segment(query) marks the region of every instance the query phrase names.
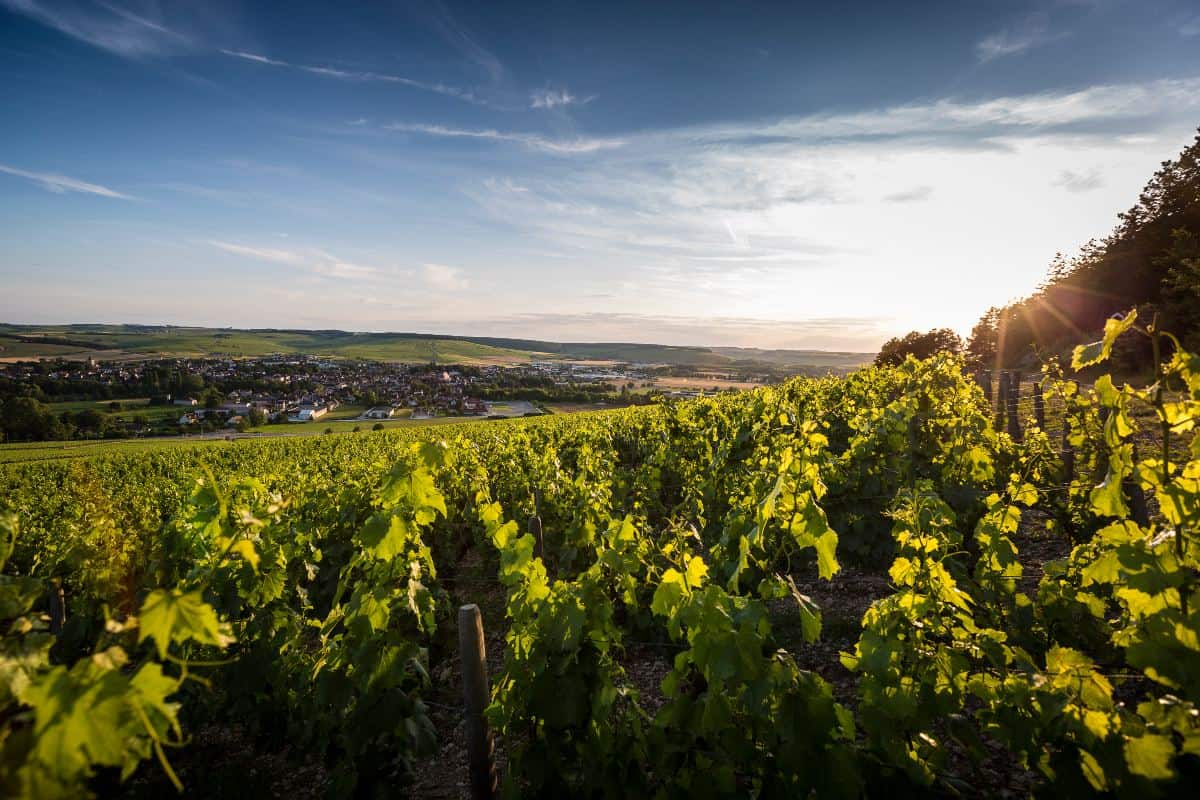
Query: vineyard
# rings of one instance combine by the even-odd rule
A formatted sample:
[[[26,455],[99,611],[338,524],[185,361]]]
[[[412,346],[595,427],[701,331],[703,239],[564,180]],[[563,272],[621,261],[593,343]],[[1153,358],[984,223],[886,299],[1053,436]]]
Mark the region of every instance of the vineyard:
[[[494,738],[498,791],[510,797],[707,797],[1067,795],[1185,796],[1200,778],[1200,478],[1200,356],[1185,353],[1169,335],[1134,314],[1110,321],[1103,341],[1077,349],[1072,369],[1101,370],[1118,337],[1149,337],[1157,359],[1149,387],[1069,379],[1052,363],[1035,379],[1037,392],[996,411],[980,384],[951,355],[862,370],[844,379],[796,379],[781,386],[637,409],[548,418],[0,466],[0,619],[0,795],[15,797],[151,796],[173,784],[186,795],[217,791],[203,781],[221,765],[185,768],[211,731],[238,730],[241,744],[313,777],[303,791],[337,797],[431,794],[430,775],[444,776],[448,741],[463,737],[457,617],[462,604],[483,605],[492,660],[486,721]],[[858,584],[872,593],[852,615],[827,609]]]

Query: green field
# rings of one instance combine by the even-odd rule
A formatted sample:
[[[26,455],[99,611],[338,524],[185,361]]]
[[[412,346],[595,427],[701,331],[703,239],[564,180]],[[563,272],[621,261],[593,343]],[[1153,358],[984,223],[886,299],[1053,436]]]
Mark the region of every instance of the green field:
[[[56,414],[67,412],[75,413],[91,409],[98,411],[111,418],[121,418],[128,419],[136,415],[144,415],[151,424],[166,420],[175,420],[188,409],[171,405],[150,405],[148,398],[132,398],[130,399],[66,401],[52,402],[46,404],[50,411]],[[112,411],[109,406],[114,402],[120,404],[120,410]]]
[[[82,440],[0,444],[0,464],[6,464],[79,458],[148,452],[184,446],[205,447],[228,443],[223,439],[201,439],[197,437],[160,437],[156,438],[113,440]]]
[[[528,360],[537,354],[453,338],[419,337],[409,334],[377,333],[351,333],[335,331],[230,330],[226,329],[105,325],[21,326],[2,325],[0,329],[0,346],[11,349],[12,357],[69,356],[84,358],[98,351],[117,351],[129,355],[151,356],[155,355],[252,357],[281,353],[403,362],[476,363],[503,363]],[[13,335],[47,338],[45,344],[18,340]],[[64,339],[77,346],[60,344]],[[7,349],[0,356],[10,355]]]
[[[333,330],[317,331],[265,329],[245,330],[193,327],[83,324],[44,326],[0,324],[0,346],[10,349],[0,352],[0,357],[88,357],[215,356],[252,357],[279,353],[413,363],[503,364],[553,358],[718,367],[759,364],[765,366],[847,370],[872,360],[869,354],[797,350],[773,350],[672,346],[643,343],[561,343],[552,341],[463,336],[441,336],[412,333],[357,333]],[[19,341],[17,337],[45,339],[41,342]]]
[[[329,428],[336,434],[353,434],[356,427],[360,428],[358,435],[371,433],[377,421],[355,421],[343,419],[322,419],[316,422],[272,424],[253,429],[247,434],[221,433],[198,436],[151,437],[138,439],[102,439],[0,444],[0,464],[94,457],[152,451],[183,446],[208,447],[228,444],[232,441],[251,441],[293,436],[297,437],[320,436]],[[485,421],[480,417],[453,416],[414,420],[404,417],[381,421],[385,429],[414,428]]]
[[[79,355],[79,348],[52,344],[25,342],[8,338],[0,338],[0,359],[10,359],[67,356]]]

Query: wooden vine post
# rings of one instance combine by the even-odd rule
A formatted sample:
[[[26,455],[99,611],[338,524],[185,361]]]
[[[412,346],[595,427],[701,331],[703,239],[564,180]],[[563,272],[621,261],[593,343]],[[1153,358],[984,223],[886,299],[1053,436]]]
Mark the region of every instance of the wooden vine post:
[[[65,592],[60,579],[56,578],[52,580],[49,595],[49,623],[50,633],[56,637],[60,635],[66,620],[66,607]]]
[[[1132,475],[1123,480],[1123,488],[1130,501],[1130,510],[1132,519],[1141,527],[1148,527],[1150,523],[1147,503],[1145,493],[1139,481]],[[1136,465],[1138,458],[1137,444],[1133,444],[1132,461]]]
[[[459,630],[459,643],[465,710],[466,737],[471,796],[474,800],[493,800],[497,797],[498,781],[494,758],[494,744],[484,712],[489,703],[490,689],[486,666],[486,649],[480,612],[476,603],[460,606],[458,618]]]
[[[1097,484],[1102,483],[1109,468],[1109,458],[1107,448],[1100,448],[1097,457],[1097,466],[1095,478]],[[1103,437],[1103,432],[1111,415],[1112,408],[1105,406],[1100,406],[1098,410],[1098,415],[1101,431],[1101,437]]]
[[[1008,401],[1009,376],[1006,371],[1000,371],[998,378],[998,383],[995,406],[996,414],[996,421],[994,427],[998,430],[1003,427],[1005,419]]]
[[[1019,372],[1010,373],[1007,397],[1007,427],[1009,435],[1017,442],[1022,442],[1022,433],[1018,416],[1019,406],[1021,376]]]
[[[1070,423],[1068,418],[1064,415],[1062,434],[1062,453],[1064,478],[1063,482],[1065,486],[1070,486],[1074,480],[1075,453],[1070,440]]]
[[[1045,430],[1045,407],[1043,395],[1042,382],[1039,380],[1035,380],[1032,385],[1032,392],[1036,424],[1040,430]]]
[[[544,541],[542,523],[540,516],[541,493],[540,489],[534,488],[534,499],[535,507],[533,516],[529,517],[528,527],[535,540],[534,553],[534,557],[544,560]]]

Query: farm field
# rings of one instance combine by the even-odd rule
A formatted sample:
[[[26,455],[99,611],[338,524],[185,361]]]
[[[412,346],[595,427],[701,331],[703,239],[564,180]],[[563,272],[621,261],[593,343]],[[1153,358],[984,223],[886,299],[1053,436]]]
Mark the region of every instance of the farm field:
[[[13,339],[0,338],[0,362],[6,362],[43,357],[64,357],[73,356],[81,352],[79,348],[59,345],[25,342]]]
[[[170,405],[151,405],[148,398],[124,398],[126,399],[106,400],[61,401],[46,403],[52,413],[60,414],[65,411],[75,413],[87,410],[94,410],[110,418],[122,417],[127,418],[137,415],[145,416],[149,422],[153,423],[161,421],[177,419],[188,409]],[[112,410],[112,403],[119,405],[119,410]]]
[[[1177,358],[1160,368],[1188,391],[1168,398],[1098,378],[1090,385],[1047,377],[1035,397],[994,409],[956,358],[942,357],[692,401],[593,413],[331,436],[263,438],[208,448],[165,448],[91,459],[0,466],[12,552],[5,569],[30,598],[6,640],[55,651],[22,663],[31,718],[63,692],[85,693],[100,680],[117,708],[149,709],[144,722],[116,715],[85,722],[86,701],[55,717],[0,773],[0,781],[20,781],[33,768],[56,786],[80,788],[103,761],[86,748],[65,762],[56,743],[86,725],[118,725],[132,794],[156,797],[177,783],[194,796],[213,796],[245,775],[248,759],[266,786],[304,774],[301,796],[406,786],[417,795],[456,796],[468,775],[457,626],[458,608],[474,603],[482,614],[492,692],[486,700],[502,786],[513,797],[706,792],[722,796],[1024,795],[1183,791],[1197,768],[1200,570],[1200,454],[1187,421],[1200,415],[1200,357]],[[42,592],[60,580],[70,612],[57,638],[46,632]],[[1137,319],[1112,322],[1104,346],[1076,351],[1076,367],[1096,362]],[[178,723],[195,739],[154,756]]]
[[[615,401],[612,403],[579,403],[557,402],[548,402],[544,404],[552,413],[559,414],[568,414],[593,411],[600,411],[611,410],[624,407]]]
[[[0,333],[10,332],[8,336],[0,336],[0,346],[11,348],[13,357],[60,356],[87,358],[103,351],[108,358],[115,353],[145,356],[211,356],[247,357],[283,353],[416,363],[436,360],[442,363],[493,364],[515,363],[529,360],[531,353],[481,344],[450,337],[419,337],[403,334],[362,334],[338,332],[280,331],[242,331],[183,327],[153,328],[130,326],[83,326],[0,326]],[[13,335],[23,335],[28,341],[14,340]],[[61,341],[75,342],[75,346],[63,345]],[[41,337],[48,339],[45,343],[36,342]],[[0,356],[10,356],[5,350]]]
[[[324,435],[328,428],[336,434],[355,433],[354,429],[359,428],[358,434],[374,433],[373,427],[377,421],[331,420],[322,419],[316,422],[269,424],[253,429],[246,433],[223,432],[177,436],[150,437],[135,439],[96,439],[0,444],[0,464],[95,457],[161,450],[184,446],[208,447],[232,443],[286,437],[310,437]],[[401,417],[380,421],[385,430],[409,428],[425,428],[466,423],[479,423],[483,419],[478,416],[450,416],[420,419]],[[491,424],[499,420],[486,420]]]
[[[208,447],[226,442],[223,438],[177,437],[157,437],[141,439],[106,439],[0,444],[0,464],[81,458],[151,452],[179,447]]]
[[[754,382],[730,380],[702,375],[700,376],[665,376],[655,378],[653,382],[655,388],[666,390],[678,389],[683,390],[708,391],[713,389],[724,390],[741,390],[759,388],[764,384]]]
[[[54,357],[111,359],[168,356],[208,356],[251,357],[278,353],[413,363],[508,364],[558,358],[603,365],[625,362],[691,365],[728,365],[736,363],[754,363],[794,367],[852,369],[870,360],[870,356],[862,353],[826,353],[822,351],[758,350],[751,348],[713,348],[621,343],[563,343],[534,340],[444,336],[407,333],[358,333],[341,331],[247,330],[169,326],[95,325],[28,326],[0,324],[0,348],[0,359]]]

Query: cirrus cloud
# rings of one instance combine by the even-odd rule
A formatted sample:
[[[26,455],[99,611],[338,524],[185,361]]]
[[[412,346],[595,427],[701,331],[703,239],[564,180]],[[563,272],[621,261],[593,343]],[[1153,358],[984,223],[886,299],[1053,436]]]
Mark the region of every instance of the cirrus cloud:
[[[48,191],[59,194],[68,193],[78,193],[91,194],[115,199],[134,200],[133,196],[117,191],[101,185],[87,182],[59,174],[31,171],[0,164],[0,172],[29,180]]]

